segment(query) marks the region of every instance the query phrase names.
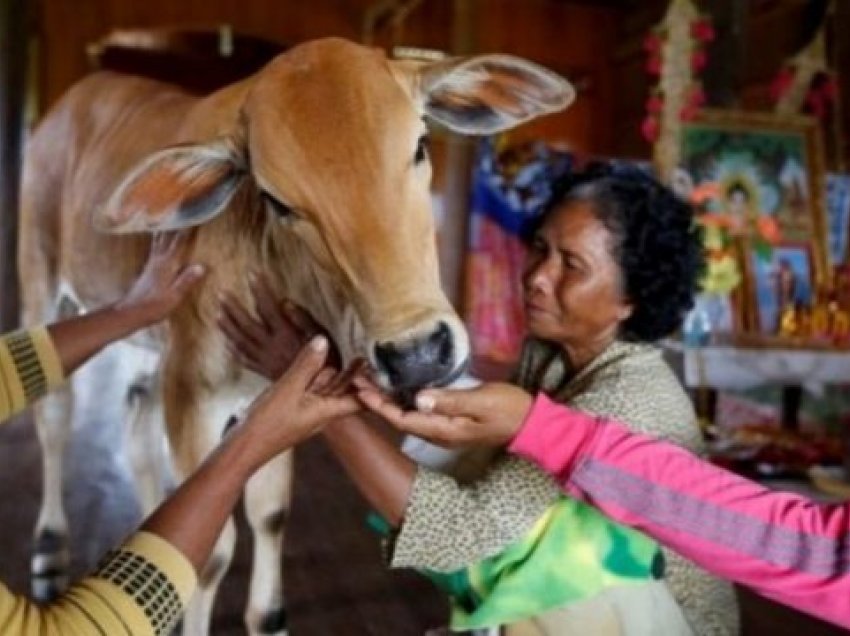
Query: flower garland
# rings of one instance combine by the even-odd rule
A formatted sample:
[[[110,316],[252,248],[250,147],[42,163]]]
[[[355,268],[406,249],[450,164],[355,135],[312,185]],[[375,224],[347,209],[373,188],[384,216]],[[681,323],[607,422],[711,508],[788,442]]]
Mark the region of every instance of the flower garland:
[[[728,294],[740,284],[742,277],[734,247],[735,239],[747,237],[758,258],[768,262],[771,258],[774,246],[781,241],[781,231],[775,218],[767,215],[746,218],[729,213],[721,201],[720,188],[716,183],[708,182],[700,185],[693,189],[690,198],[696,212],[696,221],[701,228],[703,247],[706,258],[706,266],[700,285],[703,292],[722,294]]]
[[[665,101],[665,95],[660,86],[660,76],[662,72],[665,50],[668,39],[668,30],[663,23],[648,33],[643,42],[643,48],[647,56],[645,70],[651,76],[657,78],[645,103],[646,114],[641,125],[642,136],[650,143],[655,143],[658,139],[661,127],[660,120]],[[706,14],[701,14],[697,19],[691,22],[690,29],[691,42],[690,59],[691,80],[687,90],[685,100],[679,112],[679,120],[684,121],[692,121],[706,101],[706,96],[702,84],[698,78],[708,63],[707,45],[716,38],[712,18]]]
[[[822,70],[813,75],[806,92],[803,102],[803,112],[812,115],[822,122],[827,121],[830,116],[836,101],[838,89],[837,79],[834,72]],[[793,63],[787,63],[780,70],[774,78],[770,86],[770,97],[774,103],[778,103],[788,92],[792,87],[800,69]]]

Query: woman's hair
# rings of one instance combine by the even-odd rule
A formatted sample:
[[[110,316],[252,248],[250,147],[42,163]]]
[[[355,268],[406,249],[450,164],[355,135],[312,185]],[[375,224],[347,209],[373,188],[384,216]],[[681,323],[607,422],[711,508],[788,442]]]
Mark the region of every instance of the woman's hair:
[[[610,163],[593,163],[582,171],[563,176],[553,184],[552,195],[544,208],[544,212],[531,229],[532,233],[543,224],[553,211],[573,201],[588,201],[594,212],[613,237],[612,255],[620,267],[625,297],[633,306],[633,312],[621,326],[621,337],[633,341],[654,341],[672,333],[680,326],[685,314],[693,305],[693,299],[703,267],[703,255],[699,231],[695,224],[691,206],[644,171],[635,167]]]

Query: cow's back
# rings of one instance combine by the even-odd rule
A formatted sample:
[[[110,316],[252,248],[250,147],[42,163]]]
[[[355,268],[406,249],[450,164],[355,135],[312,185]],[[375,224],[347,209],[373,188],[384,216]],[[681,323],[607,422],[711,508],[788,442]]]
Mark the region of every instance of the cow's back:
[[[23,176],[20,263],[22,278],[26,281],[28,267],[37,273],[44,264],[37,259],[49,262],[57,277],[70,283],[77,297],[86,305],[98,305],[115,299],[139,270],[148,248],[149,236],[108,236],[97,233],[91,225],[92,211],[105,201],[127,172],[146,155],[161,148],[181,142],[181,131],[188,112],[198,100],[175,87],[147,79],[113,73],[96,73],[75,84],[45,117],[35,131],[27,146]]]

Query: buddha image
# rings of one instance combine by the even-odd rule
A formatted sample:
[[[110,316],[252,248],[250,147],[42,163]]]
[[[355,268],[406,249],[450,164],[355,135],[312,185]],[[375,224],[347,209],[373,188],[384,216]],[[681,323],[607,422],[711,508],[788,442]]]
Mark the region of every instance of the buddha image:
[[[735,179],[727,183],[723,189],[724,195],[724,202],[727,213],[742,222],[753,219],[758,215],[759,205],[757,189],[742,179]]]

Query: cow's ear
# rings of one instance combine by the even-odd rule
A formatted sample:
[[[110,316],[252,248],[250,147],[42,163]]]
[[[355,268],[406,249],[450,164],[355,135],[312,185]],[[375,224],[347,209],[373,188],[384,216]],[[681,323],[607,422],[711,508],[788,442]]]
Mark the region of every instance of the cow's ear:
[[[468,58],[456,58],[420,65],[417,70],[419,78],[414,83],[422,100],[424,112],[433,119],[453,131],[470,135],[485,135],[500,132],[542,115],[563,110],[573,102],[576,95],[572,85],[562,77],[530,61],[507,55],[484,55]]]
[[[101,208],[95,211],[93,221],[98,230],[111,233],[150,232],[180,229],[201,224],[223,211],[247,174],[237,161],[231,147],[223,141],[204,145],[185,145],[166,148],[147,157],[129,173]]]

